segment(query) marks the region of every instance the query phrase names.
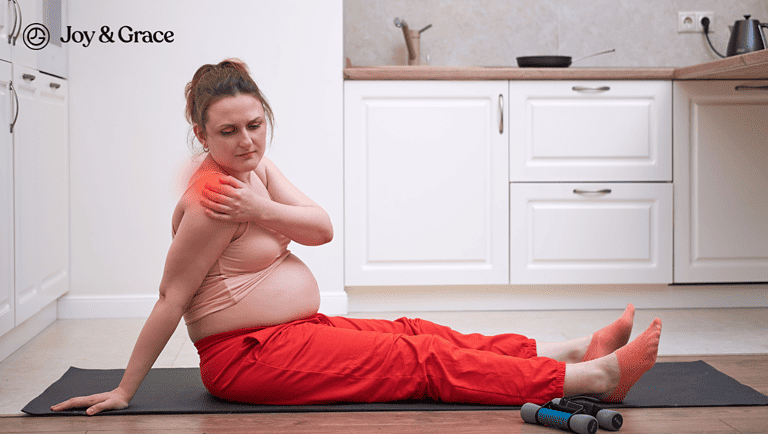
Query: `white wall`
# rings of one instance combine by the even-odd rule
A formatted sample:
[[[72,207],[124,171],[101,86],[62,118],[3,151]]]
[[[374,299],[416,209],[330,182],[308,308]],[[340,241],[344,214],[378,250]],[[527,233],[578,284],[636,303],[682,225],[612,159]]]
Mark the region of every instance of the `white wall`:
[[[343,210],[342,99],[343,36],[342,0],[249,1],[245,0],[204,1],[96,0],[69,0],[69,19],[73,30],[97,31],[89,47],[69,43],[71,184],[71,290],[59,303],[59,317],[141,316],[148,314],[156,298],[166,254],[171,242],[171,214],[180,194],[178,177],[191,154],[187,146],[188,126],[184,118],[184,87],[199,66],[236,56],[246,62],[274,109],[277,128],[269,156],[294,183],[329,212],[335,228],[335,240],[325,246],[309,248],[292,243],[290,248],[314,271],[323,297],[322,312],[345,313],[346,299],[343,286],[342,223]],[[115,31],[125,24],[136,30],[173,30],[174,42],[159,44],[102,43],[97,40],[104,25]]]

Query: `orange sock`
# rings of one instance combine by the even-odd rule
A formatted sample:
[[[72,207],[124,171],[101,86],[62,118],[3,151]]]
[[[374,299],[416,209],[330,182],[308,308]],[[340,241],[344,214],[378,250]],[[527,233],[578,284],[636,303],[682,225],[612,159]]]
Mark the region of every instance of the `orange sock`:
[[[582,362],[593,360],[610,354],[627,344],[632,330],[635,309],[633,305],[629,304],[620,318],[613,323],[594,333],[589,346],[583,357]]]
[[[660,338],[661,330],[661,320],[657,317],[646,331],[639,336],[631,343],[621,348],[615,352],[618,362],[620,370],[620,379],[617,386],[610,395],[602,398],[603,402],[621,402],[625,397],[633,385],[639,380],[642,375],[654,366],[656,360]]]

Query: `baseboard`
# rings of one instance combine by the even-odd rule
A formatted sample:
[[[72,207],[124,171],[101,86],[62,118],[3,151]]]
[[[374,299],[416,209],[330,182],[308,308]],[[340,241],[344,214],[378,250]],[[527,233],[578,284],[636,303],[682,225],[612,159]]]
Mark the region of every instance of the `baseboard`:
[[[330,315],[344,315],[350,312],[425,311],[488,311],[511,310],[566,310],[621,309],[630,301],[642,309],[725,308],[768,308],[768,284],[747,285],[632,285],[472,286],[388,287],[353,287],[343,291],[321,294],[321,312]],[[58,300],[58,319],[147,318],[157,300],[157,295],[89,296],[66,295]]]
[[[570,310],[621,309],[631,302],[640,309],[732,308],[753,308],[768,307],[768,284],[730,285],[537,285],[495,286],[363,287],[347,288],[349,312],[456,311]]]
[[[65,295],[58,300],[58,319],[107,319],[130,318],[147,318],[158,299],[158,295],[133,295],[93,296]]]
[[[157,295],[82,296],[78,295],[66,295],[58,300],[58,319],[106,319],[129,318],[147,318],[158,299]],[[344,291],[336,293],[321,293],[321,304],[320,311],[329,315],[343,315],[347,313],[347,295]]]

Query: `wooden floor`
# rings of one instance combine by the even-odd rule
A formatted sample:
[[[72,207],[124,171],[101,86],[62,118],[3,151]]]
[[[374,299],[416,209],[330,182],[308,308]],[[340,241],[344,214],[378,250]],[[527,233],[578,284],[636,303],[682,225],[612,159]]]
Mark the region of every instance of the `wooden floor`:
[[[12,417],[0,418],[0,433],[159,433],[163,434],[242,433],[358,434],[371,433],[421,434],[480,433],[552,433],[563,432],[556,429],[526,424],[521,419],[518,411],[489,411],[449,412],[393,412],[218,415],[127,416],[67,417]],[[736,407],[661,409],[623,409],[624,425],[619,434],[652,433],[698,434],[703,433],[768,433],[768,407]],[[703,360],[719,370],[764,394],[768,394],[768,355],[730,355],[726,356],[673,356],[659,357],[659,361],[684,361]]]

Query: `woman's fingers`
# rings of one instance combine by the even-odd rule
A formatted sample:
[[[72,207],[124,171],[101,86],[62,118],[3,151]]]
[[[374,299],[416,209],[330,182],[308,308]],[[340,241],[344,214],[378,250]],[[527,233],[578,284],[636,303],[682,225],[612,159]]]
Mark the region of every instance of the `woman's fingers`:
[[[233,221],[233,219],[230,215],[213,211],[207,208],[203,210],[207,216],[216,220],[224,221],[228,222]]]
[[[230,222],[242,222],[254,220],[256,213],[253,211],[258,208],[258,204],[259,200],[264,200],[257,197],[250,188],[235,178],[228,176],[221,176],[219,185],[206,183],[201,193],[200,203],[205,209],[206,214],[210,217],[219,220]]]
[[[229,222],[233,220],[233,217],[229,214],[232,212],[232,208],[228,206],[215,202],[214,202],[204,197],[200,199],[200,203],[203,207],[204,212],[207,216],[216,220],[225,221]]]
[[[108,409],[122,409],[128,407],[128,402],[113,393],[104,393],[81,397],[76,397],[50,407],[52,411],[59,411],[87,407],[86,414],[93,415]]]
[[[201,192],[203,196],[212,200],[222,203],[228,200],[231,193],[230,194],[222,188],[214,185],[205,184],[205,188]]]
[[[200,200],[200,204],[209,209],[216,212],[223,213],[231,211],[231,206],[225,204],[218,200],[214,197],[209,197],[204,193]]]
[[[98,402],[97,395],[91,395],[91,396],[71,398],[71,399],[55,405],[50,408],[54,411],[58,411],[70,409],[75,408],[82,408],[91,406]]]
[[[246,185],[237,179],[231,176],[221,176],[219,179],[219,183],[222,184],[227,184],[235,188],[244,188],[247,186]]]
[[[244,183],[231,176],[225,175],[219,177],[219,184],[212,184],[206,183],[205,188],[225,196],[231,196],[235,194],[237,189],[247,188],[247,187]]]
[[[122,403],[114,399],[109,399],[92,406],[86,410],[86,414],[90,415],[94,415],[104,410],[115,409],[122,409],[127,407],[127,403]]]
[[[205,183],[205,187],[201,193],[205,197],[212,201],[227,205],[231,207],[242,200],[242,195],[240,191],[229,186],[218,186]]]

